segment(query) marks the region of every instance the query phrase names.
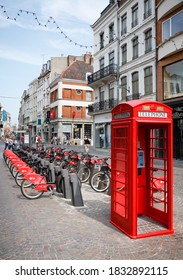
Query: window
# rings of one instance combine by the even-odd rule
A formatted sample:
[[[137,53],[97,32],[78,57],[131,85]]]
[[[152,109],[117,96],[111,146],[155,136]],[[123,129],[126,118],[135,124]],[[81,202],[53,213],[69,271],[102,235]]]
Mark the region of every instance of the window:
[[[91,124],[85,124],[84,127],[84,135],[88,137],[87,138],[91,139],[91,136],[92,128]]]
[[[109,27],[109,43],[113,41],[114,39],[114,23],[112,23]]]
[[[76,92],[78,95],[82,94],[82,90],[77,89]]]
[[[104,101],[105,100],[104,97],[104,91],[100,86],[99,91],[99,99],[100,101]]]
[[[183,96],[183,60],[180,61],[164,67],[163,69],[163,73],[164,91],[164,99],[172,98],[177,97]]]
[[[163,41],[168,39],[172,36],[173,36],[177,33],[183,31],[183,11],[181,11],[181,12],[170,18],[164,22],[162,24],[162,39]]]
[[[138,37],[135,37],[132,41],[133,55],[132,59],[134,59],[138,58]]]
[[[121,47],[122,53],[122,65],[126,64],[127,62],[127,44],[125,44]]]
[[[145,93],[143,94],[148,95],[153,93],[153,87],[152,80],[153,82],[152,75],[152,67],[148,67],[144,69],[144,89]]]
[[[132,95],[135,95],[139,93],[139,85],[138,72],[134,72],[132,75]]]
[[[102,57],[99,61],[99,65],[100,69],[103,69],[104,67],[104,57]]]
[[[109,65],[115,64],[114,63],[114,51],[113,51],[109,53]]]
[[[147,17],[151,16],[152,12],[151,4],[151,0],[144,0],[144,19],[149,18]]]
[[[110,88],[110,85],[109,87],[109,97],[110,101],[112,99],[114,99],[114,88]]]
[[[145,53],[147,53],[151,51],[152,49],[152,29],[149,29],[149,30],[145,32]]]
[[[171,25],[172,29],[171,32],[173,37],[176,33],[183,31],[183,11],[177,14],[178,15],[173,16],[171,20]]]
[[[51,60],[48,60],[47,63],[47,69],[50,70],[51,70]]]
[[[124,35],[127,31],[127,14],[124,14],[121,18],[121,35]]]
[[[127,77],[125,76],[126,77],[122,77],[121,82],[121,100],[126,100],[127,92],[128,92],[127,85]]]
[[[131,26],[132,28],[136,26],[137,24],[138,26],[138,4],[137,4],[133,7],[132,8],[132,22]]]
[[[90,91],[86,91],[86,101],[92,101],[92,92]]]
[[[163,31],[162,37],[163,41],[169,38],[170,36],[170,20],[168,20],[164,22],[162,28],[163,26],[162,33]]]
[[[104,33],[103,31],[100,35],[100,49],[104,48]]]

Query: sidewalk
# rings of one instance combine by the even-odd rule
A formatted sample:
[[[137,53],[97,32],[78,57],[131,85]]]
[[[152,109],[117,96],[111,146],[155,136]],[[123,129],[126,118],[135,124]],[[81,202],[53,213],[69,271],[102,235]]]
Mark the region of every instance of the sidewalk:
[[[69,200],[63,199],[61,195],[57,194],[51,200],[46,193],[42,198],[33,201],[25,199],[22,195],[3,160],[2,156],[3,146],[0,146],[0,172],[1,176],[0,185],[0,209],[1,213],[0,218],[0,259],[15,260],[36,260],[41,259],[54,260],[58,259],[63,260],[126,260],[133,259],[150,260],[157,259],[168,260],[183,259],[183,190],[182,185],[183,177],[181,164],[177,161],[174,170],[174,181],[175,185],[174,194],[174,227],[175,233],[171,235],[132,240],[110,224],[110,196],[104,193],[95,193],[86,183],[82,187],[82,194],[84,202],[84,207],[74,207]]]

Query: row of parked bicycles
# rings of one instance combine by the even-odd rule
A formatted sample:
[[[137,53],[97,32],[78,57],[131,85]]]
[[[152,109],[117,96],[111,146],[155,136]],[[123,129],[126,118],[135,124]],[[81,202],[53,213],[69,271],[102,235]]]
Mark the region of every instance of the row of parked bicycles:
[[[63,169],[67,169],[69,173],[76,173],[81,188],[82,183],[87,183],[95,192],[104,192],[108,190],[110,186],[110,177],[111,171],[110,162],[110,158],[101,158],[81,152],[77,152],[73,150],[68,150],[57,146],[44,148],[41,144],[38,148],[23,146],[15,151],[8,150],[4,150],[3,156],[6,163],[9,168],[12,175],[15,179],[16,184],[20,187],[22,194],[29,199],[35,199],[41,197],[43,193],[48,192],[52,194],[54,190],[60,193],[63,191],[61,181],[59,180],[60,170]]]

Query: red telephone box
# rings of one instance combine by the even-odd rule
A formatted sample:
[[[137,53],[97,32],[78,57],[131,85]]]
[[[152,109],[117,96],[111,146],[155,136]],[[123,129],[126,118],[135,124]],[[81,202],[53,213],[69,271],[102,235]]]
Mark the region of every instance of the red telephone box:
[[[166,105],[159,102],[147,100],[134,100],[117,105],[113,110],[112,114],[111,137],[112,135],[111,156],[111,223],[123,232],[132,238],[138,238],[168,234],[173,234],[173,164],[172,121],[172,109]]]

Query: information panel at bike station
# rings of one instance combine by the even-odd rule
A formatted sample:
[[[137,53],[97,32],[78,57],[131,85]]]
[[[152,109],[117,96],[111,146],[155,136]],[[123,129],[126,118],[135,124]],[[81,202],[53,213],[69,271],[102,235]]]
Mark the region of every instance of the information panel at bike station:
[[[132,100],[118,105],[113,109],[112,114],[111,137],[112,135],[111,158],[111,223],[131,238],[140,238],[158,235],[173,234],[173,157],[172,109],[162,103],[149,100]]]

